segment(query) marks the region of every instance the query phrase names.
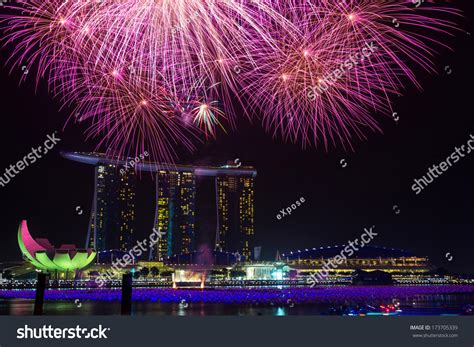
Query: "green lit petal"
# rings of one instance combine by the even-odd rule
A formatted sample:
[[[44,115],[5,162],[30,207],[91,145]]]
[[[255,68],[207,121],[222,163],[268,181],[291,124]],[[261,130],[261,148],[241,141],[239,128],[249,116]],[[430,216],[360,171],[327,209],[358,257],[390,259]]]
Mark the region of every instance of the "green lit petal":
[[[54,270],[60,271],[64,271],[67,269],[62,269],[64,268],[58,266],[51,260],[46,252],[37,252],[36,255],[37,258],[41,263],[44,266],[50,271],[56,271]]]

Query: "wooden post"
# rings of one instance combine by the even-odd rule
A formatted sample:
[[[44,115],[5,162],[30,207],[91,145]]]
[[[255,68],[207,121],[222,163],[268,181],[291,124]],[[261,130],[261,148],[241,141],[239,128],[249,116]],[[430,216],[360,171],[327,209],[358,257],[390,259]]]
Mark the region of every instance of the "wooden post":
[[[42,315],[43,313],[43,307],[45,291],[46,288],[47,274],[42,273],[38,273],[37,279],[36,294],[34,308],[34,315]]]
[[[127,274],[124,274],[122,280],[122,291],[121,310],[121,314],[124,315],[131,315],[132,299],[132,281],[133,281],[131,272]]]

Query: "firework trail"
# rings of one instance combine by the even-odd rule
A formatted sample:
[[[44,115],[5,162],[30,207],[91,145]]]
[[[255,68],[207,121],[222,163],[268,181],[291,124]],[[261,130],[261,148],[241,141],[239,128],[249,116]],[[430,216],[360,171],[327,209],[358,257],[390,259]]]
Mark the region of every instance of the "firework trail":
[[[364,140],[366,131],[381,131],[374,116],[378,113],[390,115],[393,111],[389,97],[400,94],[408,82],[421,89],[411,66],[418,65],[429,72],[435,72],[433,59],[437,49],[444,44],[429,37],[433,34],[451,34],[457,27],[449,21],[436,18],[440,15],[458,15],[458,11],[444,7],[438,7],[425,2],[422,8],[416,8],[411,1],[376,1],[370,0],[348,1],[316,1],[292,0],[277,9],[298,26],[297,30],[289,32],[287,28],[281,29],[276,22],[269,30],[275,33],[278,38],[265,45],[250,46],[256,67],[244,74],[242,90],[248,100],[251,112],[260,115],[266,128],[274,135],[280,135],[286,140],[300,142],[304,145],[322,143],[326,148],[332,143],[350,147],[354,136]]]
[[[412,1],[356,0],[337,1],[327,0],[182,0],[50,1],[32,0],[5,6],[5,13],[0,16],[0,24],[5,33],[3,42],[14,47],[9,62],[12,67],[25,66],[30,70],[36,69],[36,83],[45,78],[52,93],[65,106],[74,110],[69,122],[83,121],[89,124],[87,135],[98,139],[99,147],[126,155],[149,151],[154,160],[172,162],[180,148],[192,151],[196,142],[214,137],[224,125],[235,126],[235,104],[244,105],[247,117],[257,117],[273,135],[305,145],[322,143],[326,149],[331,143],[349,146],[355,137],[364,139],[367,130],[380,131],[375,115],[392,113],[390,97],[401,93],[407,81],[421,89],[412,67],[416,65],[429,72],[434,72],[434,58],[437,48],[444,46],[431,36],[452,33],[457,26],[443,18],[459,15],[459,11],[425,1],[419,8]]]

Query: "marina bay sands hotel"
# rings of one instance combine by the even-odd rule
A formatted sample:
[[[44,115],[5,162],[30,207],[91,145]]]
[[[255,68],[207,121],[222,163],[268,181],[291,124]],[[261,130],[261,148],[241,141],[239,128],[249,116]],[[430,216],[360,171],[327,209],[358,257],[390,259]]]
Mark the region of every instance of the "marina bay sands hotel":
[[[101,261],[110,257],[111,252],[127,252],[136,244],[135,233],[135,188],[138,172],[151,172],[155,179],[156,190],[154,228],[166,233],[149,253],[149,260],[162,261],[175,255],[196,251],[196,177],[202,176],[214,179],[215,188],[216,224],[215,248],[222,251],[236,253],[249,259],[252,253],[254,230],[254,180],[257,174],[254,168],[231,164],[217,167],[162,164],[143,160],[130,167],[131,158],[111,158],[99,153],[64,152],[60,154],[66,159],[95,166],[95,187],[86,246],[96,249]]]

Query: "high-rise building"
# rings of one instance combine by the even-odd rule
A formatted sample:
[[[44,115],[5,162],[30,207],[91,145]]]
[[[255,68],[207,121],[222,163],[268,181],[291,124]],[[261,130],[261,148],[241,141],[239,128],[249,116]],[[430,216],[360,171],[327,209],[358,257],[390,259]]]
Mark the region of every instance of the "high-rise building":
[[[187,253],[191,252],[195,250],[195,216],[196,194],[196,182],[194,172],[160,171],[156,175],[156,204],[155,227],[162,232],[166,233],[159,241],[151,257],[158,260],[163,260],[176,254]]]
[[[95,189],[91,217],[88,234],[88,244],[85,246],[93,248],[98,252],[121,251],[128,251],[133,240],[135,217],[135,193],[136,175],[133,170],[125,171],[120,173],[116,166],[111,164],[99,165],[95,167]]]
[[[248,260],[252,257],[255,219],[254,200],[254,182],[257,172],[253,167],[243,166],[238,159],[220,167],[207,166],[173,165],[151,162],[141,162],[134,165],[134,170],[142,172],[150,172],[156,175],[156,198],[154,228],[164,234],[155,246],[150,249],[149,259],[163,261],[170,257],[196,251],[196,177],[204,178],[211,177],[215,179],[216,208],[217,219],[209,218],[202,224],[207,226],[200,236],[204,236],[206,244],[211,239],[208,226],[217,220],[217,226],[215,242],[216,249],[239,254]],[[116,166],[127,166],[132,158],[111,158],[103,154],[97,153],[63,152],[64,157],[71,160],[95,166],[95,191],[87,245],[95,248],[98,252],[98,259],[104,260],[100,252],[125,251],[130,250],[130,242],[133,235],[135,218],[134,191],[136,175],[133,170],[125,171],[122,176]],[[114,257],[113,253],[104,255],[110,259]],[[258,259],[259,250],[255,255]]]
[[[216,248],[222,249],[223,251],[236,252],[250,260],[253,247],[254,225],[254,217],[255,213],[254,206],[254,177],[236,176],[221,175],[216,177],[216,187],[218,214],[218,221],[216,241]]]

